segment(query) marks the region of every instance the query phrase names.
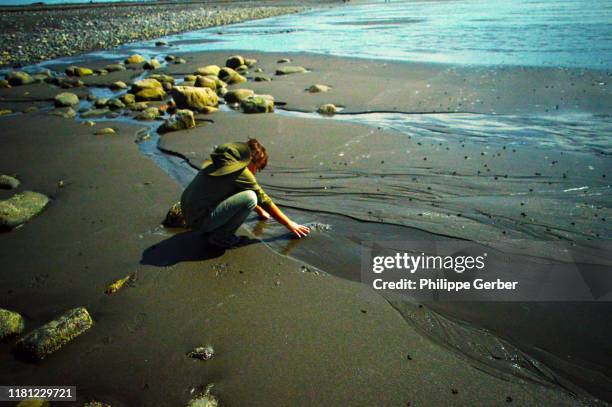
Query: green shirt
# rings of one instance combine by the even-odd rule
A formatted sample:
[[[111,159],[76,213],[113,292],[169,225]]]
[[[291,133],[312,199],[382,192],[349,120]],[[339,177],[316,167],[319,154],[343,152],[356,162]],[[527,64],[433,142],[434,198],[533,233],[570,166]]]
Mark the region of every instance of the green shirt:
[[[245,168],[236,172],[221,176],[210,176],[205,168],[200,171],[184,191],[181,197],[181,207],[188,224],[192,225],[196,224],[207,216],[222,201],[239,192],[250,190],[254,191],[257,195],[258,205],[268,207],[272,201],[258,184],[255,177],[249,169]]]

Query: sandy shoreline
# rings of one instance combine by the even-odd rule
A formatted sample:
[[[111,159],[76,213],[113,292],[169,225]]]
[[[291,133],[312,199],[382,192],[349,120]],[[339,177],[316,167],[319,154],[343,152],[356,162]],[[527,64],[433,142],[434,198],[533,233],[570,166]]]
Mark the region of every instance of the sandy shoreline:
[[[213,382],[223,405],[292,405],[508,405],[576,405],[582,403],[558,389],[488,375],[444,347],[438,346],[405,322],[383,298],[351,281],[304,272],[303,263],[274,253],[257,244],[220,255],[206,248],[196,235],[165,230],[158,225],[169,205],[177,199],[181,188],[136,149],[134,133],[139,126],[108,122],[92,128],[42,112],[0,118],[3,128],[0,172],[18,174],[23,188],[42,192],[54,198],[51,207],[20,229],[1,235],[0,255],[8,260],[8,272],[0,273],[0,285],[9,288],[1,306],[23,312],[29,329],[40,325],[72,306],[86,305],[97,323],[92,330],[38,365],[25,364],[10,356],[11,342],[0,345],[0,353],[8,366],[0,376],[2,383],[51,382],[76,383],[84,399],[95,398],[113,405],[184,405],[191,396],[190,390]],[[468,100],[453,99],[453,111],[481,99],[480,113],[520,113],[538,106],[548,109],[561,94],[545,92],[550,71],[532,75],[535,70],[509,70],[498,88],[509,93],[509,100],[499,100],[482,71],[422,64],[381,66],[384,62],[285,54],[312,72],[276,78],[273,73],[279,54],[244,53],[259,60],[256,66],[275,79],[270,82],[247,82],[244,87],[271,94],[287,108],[311,111],[324,101],[344,105],[346,112],[368,110],[430,111],[441,103],[445,92],[470,96]],[[215,143],[258,135],[269,148],[274,160],[261,179],[273,197],[288,206],[304,207],[301,192],[288,193],[316,160],[335,161],[341,171],[324,182],[343,182],[353,176],[336,150],[359,135],[363,145],[353,153],[384,151],[398,136],[385,131],[372,140],[368,126],[337,121],[290,118],[279,115],[245,115],[235,112],[218,112],[200,116],[196,129],[173,133],[162,138],[162,147],[181,153],[197,165]],[[551,79],[577,88],[558,109],[561,113],[578,109],[598,114],[611,104],[592,84],[600,73],[566,71]],[[48,108],[54,95],[64,90],[45,83],[0,90],[0,107],[22,111],[32,104]],[[187,63],[158,70],[180,78],[209,63],[223,64],[230,52],[186,55]],[[83,83],[107,86],[118,79],[130,83],[144,71],[137,69],[83,78]],[[107,284],[132,272],[137,274],[136,284],[110,297],[103,293]],[[184,355],[194,347],[211,343],[219,354],[207,362],[192,361]],[[314,82],[332,85],[330,93],[306,95],[303,90]],[[387,165],[405,169],[420,168],[415,162],[385,158]],[[117,136],[96,136],[92,133],[106,125],[117,129]],[[536,83],[539,91],[525,103],[519,94]],[[424,186],[414,193],[427,205],[431,194]],[[89,91],[83,87],[70,90],[84,99]],[[434,162],[441,167],[447,164],[443,150]],[[320,182],[318,168],[309,184]],[[423,146],[429,155],[436,152],[435,146]],[[0,190],[0,198],[5,199],[13,193]],[[103,62],[82,64],[92,67]]]

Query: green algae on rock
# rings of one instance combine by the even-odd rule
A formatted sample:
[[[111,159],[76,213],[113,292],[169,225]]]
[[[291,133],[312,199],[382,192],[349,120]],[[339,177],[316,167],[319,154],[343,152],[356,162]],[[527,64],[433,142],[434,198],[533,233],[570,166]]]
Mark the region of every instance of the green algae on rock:
[[[75,110],[70,107],[67,107],[63,108],[59,108],[54,110],[49,114],[68,119],[73,118],[77,115],[76,114]]]
[[[328,92],[331,88],[330,86],[319,84],[314,84],[307,88],[306,90],[311,93],[317,93],[324,92]]]
[[[333,104],[323,104],[317,109],[318,113],[328,115],[332,115],[336,113],[337,111],[337,107]]]
[[[276,69],[276,75],[284,75],[300,73],[304,73],[308,72],[304,67],[298,66],[283,66],[281,67]]]
[[[194,75],[211,76],[218,76],[220,72],[221,68],[219,66],[215,65],[206,65],[208,66],[198,68],[194,73]]]
[[[113,128],[107,127],[108,128],[103,128],[96,132],[95,135],[107,135],[116,134],[116,132]]]
[[[33,83],[34,79],[27,73],[22,71],[13,71],[7,75],[6,79],[10,85],[15,86],[27,85]]]
[[[117,81],[108,86],[113,90],[120,90],[127,89],[127,85],[125,82],[121,81]]]
[[[216,107],[218,104],[218,96],[212,89],[205,87],[198,87],[176,86],[171,91],[171,95],[176,103],[178,108],[195,110],[200,111],[208,111],[208,107]]]
[[[0,188],[3,189],[15,189],[20,185],[20,181],[16,178],[12,176],[4,174],[0,174]]]
[[[23,332],[25,325],[23,317],[19,313],[12,311],[6,309],[0,308],[0,340],[13,336],[21,334]]]
[[[6,200],[0,202],[0,229],[12,229],[23,224],[42,211],[49,202],[49,198],[42,194],[30,191],[25,191],[22,193],[17,194]]]
[[[146,105],[145,104],[145,109],[140,112],[135,118],[138,120],[148,121],[157,119],[160,117],[160,113],[158,108],[156,107],[146,107]],[[134,105],[139,105],[139,103],[138,103]]]
[[[243,88],[233,89],[228,91],[224,94],[224,98],[227,103],[239,103],[243,100],[255,94],[254,90]]]
[[[205,76],[197,76],[195,80],[194,85],[196,87],[207,87],[215,91],[217,87],[217,83],[213,78]]]
[[[60,349],[69,342],[89,329],[93,326],[93,321],[87,309],[83,307],[79,307],[68,311],[57,319],[51,321],[28,334],[16,343],[16,350],[23,356],[31,360],[41,360]]]
[[[194,128],[196,124],[194,115],[192,111],[187,109],[180,109],[162,124],[159,129],[160,133],[169,132],[183,130]]]
[[[79,77],[93,75],[94,73],[92,69],[84,67],[74,66],[69,66],[65,71],[66,75]]]
[[[8,115],[13,113],[14,112],[10,109],[0,109],[0,116],[3,116]]]
[[[151,60],[144,63],[143,68],[147,70],[153,70],[157,69],[161,67],[161,64],[157,59],[153,58]]]
[[[230,68],[235,69],[242,65],[245,65],[245,60],[242,56],[238,55],[233,55],[235,56],[230,56],[226,61],[226,67]]]
[[[138,64],[143,63],[145,62],[145,58],[138,54],[134,54],[127,58],[125,61],[126,64]]]
[[[241,107],[244,113],[254,114],[252,113],[269,113],[274,112],[274,98],[270,95],[254,95],[247,98],[241,101]]]
[[[73,93],[68,92],[64,92],[55,96],[54,101],[56,107],[72,107],[78,105],[79,101],[79,99],[77,95]]]

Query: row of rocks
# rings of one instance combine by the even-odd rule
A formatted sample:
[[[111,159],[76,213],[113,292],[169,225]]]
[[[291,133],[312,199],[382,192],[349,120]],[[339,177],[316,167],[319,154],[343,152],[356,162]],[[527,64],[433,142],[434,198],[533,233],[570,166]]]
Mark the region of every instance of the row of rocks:
[[[303,11],[303,7],[267,7],[239,6],[220,9],[203,4],[184,4],[158,5],[153,4],[115,7],[111,6],[71,9],[49,9],[37,11],[33,10],[18,12],[0,12],[0,26],[4,27],[0,35],[0,66],[16,66],[29,64],[43,60],[78,54],[88,51],[112,48],[124,43],[156,38],[176,33],[235,23],[248,20],[264,18]]]

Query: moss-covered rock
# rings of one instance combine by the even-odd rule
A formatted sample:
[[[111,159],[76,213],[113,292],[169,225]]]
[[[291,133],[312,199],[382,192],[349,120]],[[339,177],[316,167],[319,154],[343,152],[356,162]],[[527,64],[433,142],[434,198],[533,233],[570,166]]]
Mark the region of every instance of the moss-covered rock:
[[[277,63],[288,63],[292,61],[288,58],[282,58],[278,60],[277,59]]]
[[[19,313],[12,311],[6,309],[0,308],[0,340],[3,340],[9,337],[21,334],[24,330],[25,324],[23,317]]]
[[[68,67],[65,71],[66,75],[80,77],[92,75],[94,74],[93,70],[89,68],[76,66],[70,66],[72,67]]]
[[[220,72],[221,68],[219,66],[215,65],[209,65],[207,66],[198,68],[194,73],[194,75],[209,76],[218,76]]]
[[[163,226],[170,228],[187,228],[188,225],[181,208],[180,202],[177,202],[169,209],[163,222],[162,221]]]
[[[276,69],[276,75],[284,75],[309,72],[303,67],[299,66],[283,66],[281,67]]]
[[[164,74],[151,74],[153,75],[149,75],[148,79],[152,79],[156,80],[162,84],[162,86],[166,83],[174,84],[176,80],[172,76]]]
[[[0,188],[3,189],[16,189],[20,185],[20,181],[16,178],[15,177],[4,174],[0,174]]]
[[[230,68],[235,69],[240,66],[245,64],[245,60],[242,56],[238,55],[233,55],[235,56],[230,56],[226,61],[226,67]]]
[[[149,61],[145,62],[145,65],[144,63],[143,68],[149,70],[153,70],[157,69],[161,67],[161,64],[157,59],[153,58]]]
[[[180,109],[162,124],[158,130],[162,133],[183,130],[194,128],[196,124],[194,115],[192,111],[187,109]]]
[[[200,111],[206,110],[207,107],[216,107],[218,104],[218,98],[216,93],[209,88],[205,87],[200,88],[198,87],[176,86],[171,90],[171,95],[176,103],[178,108]]]
[[[0,88],[11,88],[11,86],[8,80],[4,79],[3,79],[1,80],[0,81]]]
[[[246,78],[237,72],[233,69],[225,67],[219,71],[218,78],[229,84],[237,84],[246,82]]]
[[[164,59],[169,62],[174,61],[176,58],[176,56],[172,55],[166,55]]]
[[[137,101],[160,101],[165,99],[167,95],[163,88],[150,88],[137,91],[135,95]]]
[[[331,89],[329,86],[320,84],[314,84],[307,88],[306,90],[311,93],[316,93],[327,92]]]
[[[136,98],[134,94],[130,93],[126,93],[119,98],[122,100],[127,106],[136,102]]]
[[[251,67],[255,65],[258,62],[257,59],[251,58],[245,58],[244,63],[247,67]]]
[[[112,99],[107,102],[107,106],[112,110],[116,110],[125,108],[125,104],[119,99]]]
[[[213,91],[216,90],[217,84],[216,86],[216,81],[210,77],[202,76],[197,76],[195,81],[194,84],[196,87],[206,87],[212,89]]]
[[[76,111],[70,107],[65,107],[63,108],[58,108],[52,111],[50,114],[53,115],[64,118],[69,119],[74,118],[76,115]]]
[[[263,74],[257,74],[251,79],[256,82],[267,82],[272,80],[270,76]]]
[[[15,406],[17,407],[50,407],[51,405],[49,401],[42,399],[27,399],[29,400],[24,400],[20,402]]]
[[[15,86],[27,85],[33,83],[34,79],[27,73],[22,71],[14,71],[9,73],[6,77],[6,79],[10,85]]]
[[[116,132],[113,128],[109,127],[108,127],[100,129],[96,133],[95,131],[95,135],[109,135],[116,134]]]
[[[137,120],[145,120],[143,121],[151,120],[155,120],[159,118],[160,117],[160,113],[158,108],[154,107],[148,107],[143,110],[136,117]]]
[[[17,342],[16,349],[20,354],[32,360],[40,360],[60,349],[69,342],[89,329],[93,326],[93,321],[87,309],[83,307],[79,307],[68,311],[57,319],[50,322],[31,332]]]
[[[0,229],[12,229],[23,224],[42,211],[49,202],[49,198],[42,194],[30,191],[24,191],[23,193],[17,194],[6,200],[0,202]]]
[[[113,82],[109,87],[113,90],[120,90],[127,89],[128,87],[126,83],[122,81],[115,81],[117,82]]]
[[[127,58],[125,61],[126,64],[140,64],[145,62],[145,58],[138,54],[134,54]]]
[[[269,113],[274,112],[274,98],[270,95],[254,95],[247,98],[241,101],[241,107],[244,112],[249,114],[256,113]]]
[[[3,116],[8,115],[13,113],[14,112],[10,109],[0,109],[0,116]]]
[[[320,114],[331,115],[335,114],[337,111],[337,109],[335,105],[333,104],[323,104],[317,110]]]
[[[107,98],[100,98],[95,100],[94,105],[95,107],[100,108],[106,107],[109,101],[109,99]]]
[[[77,95],[73,93],[68,92],[64,92],[55,96],[54,101],[56,107],[71,107],[75,106],[79,104],[79,99]]]
[[[246,98],[254,95],[255,94],[254,90],[241,88],[239,89],[235,89],[229,90],[224,94],[224,98],[227,103],[239,103]]]
[[[183,58],[179,58],[181,57],[174,59],[174,64],[185,64],[188,62]]]

